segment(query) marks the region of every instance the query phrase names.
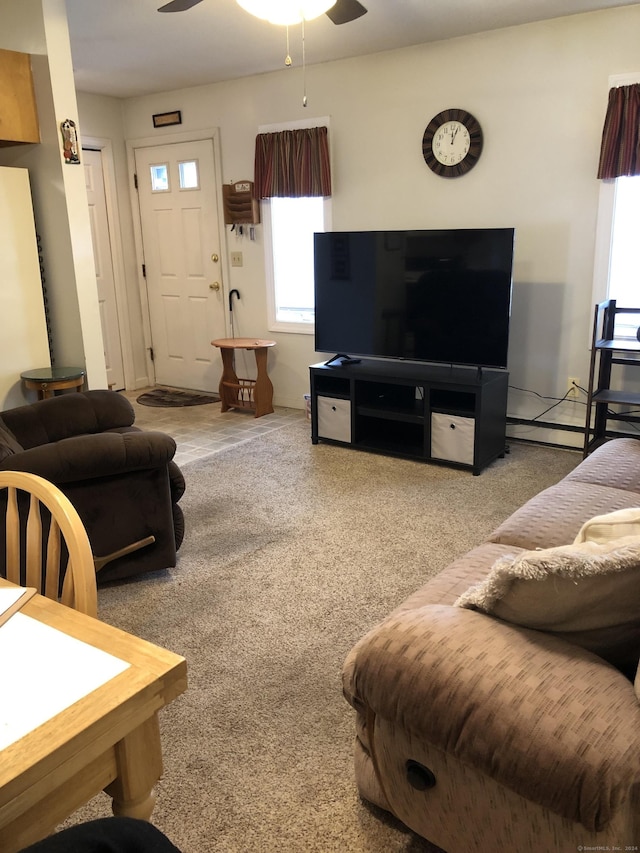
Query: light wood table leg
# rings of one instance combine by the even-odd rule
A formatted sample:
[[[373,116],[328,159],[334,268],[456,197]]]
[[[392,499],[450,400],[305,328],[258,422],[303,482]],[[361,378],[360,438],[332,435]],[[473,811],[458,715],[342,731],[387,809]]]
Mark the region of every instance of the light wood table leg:
[[[153,787],[161,777],[163,771],[159,725],[157,714],[155,714],[115,746],[118,776],[105,790],[113,799],[112,809],[114,815],[132,817],[149,821],[155,805],[156,795]]]
[[[255,414],[255,418],[274,412],[272,403],[273,395],[273,385],[267,373],[267,347],[255,348],[255,356],[257,368],[256,384],[254,390]]]
[[[223,365],[223,371],[219,385],[219,395],[221,399],[221,412],[225,412],[232,408],[235,401],[232,397],[231,389],[224,383],[231,383],[237,386],[239,381],[234,368],[234,350],[230,348],[221,348],[221,354]]]

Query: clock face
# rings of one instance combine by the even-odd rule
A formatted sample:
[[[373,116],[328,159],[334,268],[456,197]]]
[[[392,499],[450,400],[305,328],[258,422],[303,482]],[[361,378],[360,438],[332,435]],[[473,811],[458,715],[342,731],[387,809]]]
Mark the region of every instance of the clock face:
[[[443,177],[457,177],[469,171],[478,161],[482,148],[482,131],[478,122],[471,114],[462,109],[452,108],[435,115],[427,127],[423,136],[423,156],[428,166],[437,174]]]
[[[465,125],[457,121],[450,121],[440,126],[433,137],[432,142],[433,155],[440,164],[452,166],[458,164],[467,156],[470,146],[470,134]]]

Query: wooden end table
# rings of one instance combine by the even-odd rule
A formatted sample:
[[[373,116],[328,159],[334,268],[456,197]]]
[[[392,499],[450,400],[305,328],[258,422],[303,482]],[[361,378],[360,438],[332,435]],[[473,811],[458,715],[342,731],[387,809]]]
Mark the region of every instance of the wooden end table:
[[[77,367],[49,367],[29,370],[22,372],[21,376],[26,388],[37,391],[40,400],[53,397],[56,390],[64,390],[74,388],[80,393],[85,379],[85,369]]]
[[[270,340],[244,338],[213,339],[212,345],[220,348],[223,364],[223,371],[219,386],[219,392],[222,405],[220,411],[224,412],[231,408],[247,409],[255,412],[256,418],[273,412],[273,386],[267,374],[267,354],[268,348],[275,346],[277,342]],[[258,375],[255,380],[237,378],[234,366],[234,353],[236,349],[254,350]]]

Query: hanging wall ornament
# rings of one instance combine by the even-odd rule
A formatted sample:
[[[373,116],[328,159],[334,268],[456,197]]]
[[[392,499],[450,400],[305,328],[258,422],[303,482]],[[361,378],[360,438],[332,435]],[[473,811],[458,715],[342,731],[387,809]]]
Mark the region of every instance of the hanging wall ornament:
[[[62,136],[64,160],[66,164],[80,164],[76,126],[73,120],[68,119],[61,122],[60,127]]]

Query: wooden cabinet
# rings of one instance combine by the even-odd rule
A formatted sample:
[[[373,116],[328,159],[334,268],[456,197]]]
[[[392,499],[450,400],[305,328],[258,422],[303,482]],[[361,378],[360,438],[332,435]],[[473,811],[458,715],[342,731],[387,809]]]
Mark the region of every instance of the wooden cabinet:
[[[30,56],[24,53],[0,49],[0,146],[40,142],[40,134],[33,83]]]
[[[507,371],[365,359],[357,363],[338,366],[319,364],[310,367],[312,415],[312,442],[324,441],[340,443],[354,448],[472,470],[475,475],[495,459],[504,455],[506,448],[506,415],[508,376]]]

